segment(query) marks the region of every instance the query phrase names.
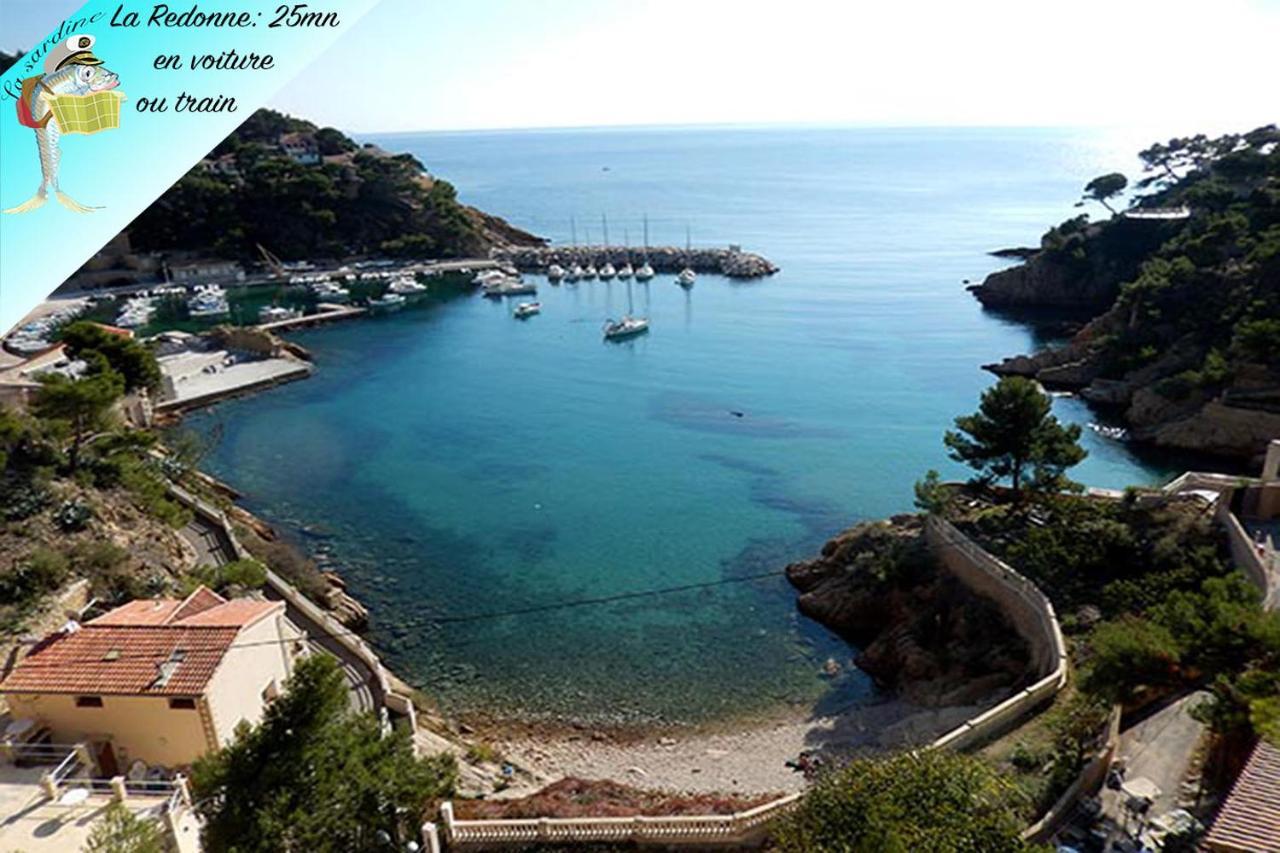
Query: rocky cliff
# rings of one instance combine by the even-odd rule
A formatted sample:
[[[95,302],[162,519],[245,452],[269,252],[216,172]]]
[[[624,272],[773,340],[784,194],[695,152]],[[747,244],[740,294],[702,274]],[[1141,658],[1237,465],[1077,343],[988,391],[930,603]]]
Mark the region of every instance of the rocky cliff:
[[[1033,671],[1026,646],[993,603],[975,595],[936,564],[923,541],[921,520],[915,516],[898,516],[889,521],[861,524],[828,541],[817,559],[788,565],[787,577],[799,592],[798,609],[861,649],[855,660],[858,667],[911,702],[929,706],[968,704],[999,689],[1011,690],[1028,679]]]
[[[1035,354],[1014,356],[986,367],[999,375],[1029,375],[1048,387],[1077,391],[1093,404],[1109,408],[1126,422],[1131,437],[1163,448],[1214,454],[1253,464],[1264,451],[1269,439],[1280,436],[1280,129],[1270,126],[1213,140],[1198,136],[1154,146],[1141,154],[1150,175],[1139,184],[1153,189],[1129,210],[1096,224],[1080,216],[1051,229],[1021,265],[994,273],[969,290],[987,307],[1091,308],[1097,315],[1067,343]]]

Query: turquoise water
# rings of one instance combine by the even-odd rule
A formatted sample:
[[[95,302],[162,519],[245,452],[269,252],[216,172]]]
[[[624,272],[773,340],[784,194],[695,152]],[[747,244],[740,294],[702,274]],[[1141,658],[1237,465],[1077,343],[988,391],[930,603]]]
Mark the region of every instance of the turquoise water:
[[[1088,176],[1129,164],[1127,153],[1099,135],[1073,131],[779,130],[742,129],[429,134],[378,138],[383,147],[410,151],[457,185],[463,199],[555,240],[567,240],[573,215],[580,239],[598,241],[600,212],[608,212],[612,240],[639,243],[642,215],[650,217],[650,243],[683,243],[686,222],[696,244],[741,243],[779,263],[781,274],[749,284],[703,275],[689,293],[662,275],[646,286],[599,282],[539,287],[542,315],[516,322],[506,304],[456,292],[388,317],[351,322],[295,335],[317,359],[315,378],[199,413],[190,422],[220,437],[207,466],[249,494],[248,504],[343,572],[374,613],[373,637],[397,667],[454,711],[625,720],[700,720],[794,704],[827,708],[874,692],[855,671],[830,684],[817,674],[828,654],[847,661],[848,651],[794,612],[794,597],[782,579],[718,582],[781,569],[856,520],[910,509],[913,483],[928,467],[960,474],[946,458],[940,434],[992,380],[978,365],[1042,344],[1033,326],[984,312],[960,285],[1002,265],[985,251],[1034,242],[1047,225],[1065,218]],[[1076,473],[1091,485],[1120,487],[1167,473],[1135,458],[1126,446],[1088,431],[1089,458]],[[626,311],[629,301],[652,321],[651,334],[619,345],[601,341],[601,321]],[[667,587],[716,583],[665,595],[547,611],[544,606]],[[1084,424],[1093,418],[1078,401],[1058,399],[1058,415]]]

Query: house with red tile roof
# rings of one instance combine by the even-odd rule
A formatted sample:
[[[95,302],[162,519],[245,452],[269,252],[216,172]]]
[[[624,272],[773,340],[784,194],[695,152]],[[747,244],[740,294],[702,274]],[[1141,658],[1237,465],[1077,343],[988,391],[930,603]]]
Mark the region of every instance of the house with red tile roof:
[[[134,761],[171,768],[188,765],[201,755],[229,743],[239,723],[258,723],[267,704],[280,692],[304,646],[302,633],[285,618],[285,603],[253,599],[227,599],[202,586],[184,599],[137,599],[80,625],[72,623],[38,643],[0,682],[0,691],[15,718],[30,718],[51,731],[54,742],[89,744],[104,776],[126,771]]]
[[[1204,843],[1204,849],[1218,853],[1280,853],[1280,750],[1264,741],[1259,741],[1214,819]]]

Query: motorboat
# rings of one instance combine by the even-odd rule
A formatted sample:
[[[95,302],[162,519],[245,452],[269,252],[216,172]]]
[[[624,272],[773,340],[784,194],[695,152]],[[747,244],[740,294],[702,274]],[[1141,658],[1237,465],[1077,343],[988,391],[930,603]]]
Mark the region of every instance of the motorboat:
[[[380,297],[370,299],[367,304],[372,311],[383,312],[389,312],[398,310],[403,307],[406,302],[406,297],[397,293],[388,292]]]
[[[114,325],[123,328],[136,328],[144,326],[150,322],[156,311],[153,299],[145,297],[138,297],[127,300],[117,317]]]
[[[310,289],[312,294],[320,301],[331,303],[345,303],[350,301],[350,291],[330,281],[326,280],[312,284]]]
[[[419,282],[411,276],[403,276],[393,280],[389,285],[387,289],[389,293],[405,296],[411,296],[420,294],[427,291],[427,286]]]
[[[494,298],[511,295],[532,294],[538,292],[535,284],[518,279],[505,278],[482,287],[484,296]]]
[[[194,319],[214,319],[228,316],[230,312],[230,306],[224,290],[217,285],[197,285],[194,294],[187,302],[189,316]]]
[[[513,314],[515,318],[522,319],[530,317],[540,313],[541,309],[541,303],[536,302],[527,302],[519,303],[514,310]]]
[[[261,307],[258,313],[258,319],[261,324],[280,322],[296,319],[302,316],[301,310],[280,306],[270,305]]]
[[[603,329],[604,340],[621,340],[649,332],[649,323],[646,318],[639,318],[628,315],[616,321],[611,320],[606,322]]]

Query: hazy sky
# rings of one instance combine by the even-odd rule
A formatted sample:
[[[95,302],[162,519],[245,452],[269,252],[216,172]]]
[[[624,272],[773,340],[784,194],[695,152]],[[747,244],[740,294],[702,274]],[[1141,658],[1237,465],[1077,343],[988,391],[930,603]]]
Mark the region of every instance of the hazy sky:
[[[890,124],[1125,125],[1182,131],[1243,129],[1280,119],[1275,87],[1280,0],[911,0],[534,0],[383,0],[327,54],[284,89],[274,106],[352,131],[646,124],[803,122]],[[62,0],[0,0],[0,37],[10,46],[32,41],[79,4]]]

